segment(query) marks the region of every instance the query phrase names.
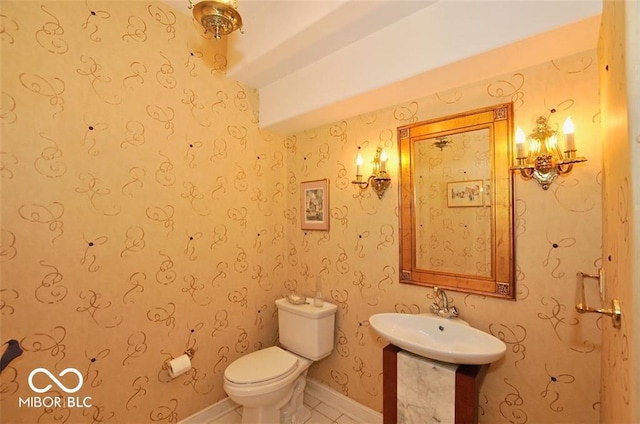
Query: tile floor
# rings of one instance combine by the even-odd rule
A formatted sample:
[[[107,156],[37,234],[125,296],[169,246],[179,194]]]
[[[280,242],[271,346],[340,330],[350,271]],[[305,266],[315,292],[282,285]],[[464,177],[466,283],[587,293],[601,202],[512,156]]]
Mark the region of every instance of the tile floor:
[[[357,422],[333,407],[317,399],[312,395],[305,393],[304,398],[304,403],[311,411],[311,416],[304,424],[361,424]],[[241,407],[239,407],[234,410],[227,413],[211,422],[211,424],[237,424],[241,423]]]

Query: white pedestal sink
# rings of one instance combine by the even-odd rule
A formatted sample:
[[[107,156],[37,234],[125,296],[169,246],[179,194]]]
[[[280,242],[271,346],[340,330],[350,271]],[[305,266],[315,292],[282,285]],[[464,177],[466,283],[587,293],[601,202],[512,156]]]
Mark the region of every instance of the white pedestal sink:
[[[456,364],[477,365],[493,363],[503,357],[506,351],[506,345],[494,336],[472,327],[462,320],[441,318],[435,315],[422,314],[418,315],[394,313],[381,313],[370,316],[369,322],[375,331],[382,337],[400,348],[429,359]]]

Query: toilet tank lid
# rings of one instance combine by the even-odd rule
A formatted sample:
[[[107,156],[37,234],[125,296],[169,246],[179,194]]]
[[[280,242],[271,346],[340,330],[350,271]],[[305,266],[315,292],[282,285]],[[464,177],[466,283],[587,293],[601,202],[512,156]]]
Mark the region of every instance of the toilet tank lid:
[[[276,302],[277,308],[296,314],[310,318],[320,318],[331,315],[336,313],[337,309],[337,306],[326,301],[324,301],[322,307],[318,307],[314,306],[314,299],[307,297],[306,299],[306,303],[297,305],[288,302],[286,298],[277,299]]]
[[[297,368],[298,358],[294,355],[276,346],[274,346],[253,352],[237,359],[226,368],[224,374],[225,378],[233,383],[242,384],[247,384],[263,382],[281,377],[289,374]]]

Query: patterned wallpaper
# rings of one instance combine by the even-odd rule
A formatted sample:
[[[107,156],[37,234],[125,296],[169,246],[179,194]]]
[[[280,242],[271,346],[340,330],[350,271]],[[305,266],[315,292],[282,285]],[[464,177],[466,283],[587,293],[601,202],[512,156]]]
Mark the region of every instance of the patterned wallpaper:
[[[603,22],[599,46],[599,68],[603,70],[599,85],[601,96],[603,142],[606,143],[603,166],[606,177],[603,182],[603,253],[607,284],[604,307],[610,308],[611,299],[617,298],[621,301],[622,324],[620,329],[614,329],[607,317],[607,325],[603,327],[602,374],[603,378],[602,409],[602,423],[640,422],[640,388],[638,384],[638,368],[640,349],[637,327],[640,322],[637,305],[640,295],[640,286],[638,282],[638,242],[639,238],[638,221],[639,184],[637,171],[640,142],[640,127],[638,77],[640,70],[640,59],[637,50],[639,24],[637,18],[640,10],[636,2],[604,2]],[[635,86],[632,81],[635,70]]]
[[[398,167],[396,127],[510,101],[514,102],[515,122],[528,134],[538,116],[552,113],[551,124],[561,126],[568,114],[574,120],[579,153],[589,160],[558,180],[546,192],[533,181],[524,181],[518,175],[515,185],[517,296],[516,302],[448,291],[449,298],[469,323],[502,339],[507,346],[506,357],[491,366],[479,393],[481,423],[595,423],[599,421],[600,397],[601,319],[593,315],[580,315],[575,312],[577,271],[595,273],[601,264],[601,154],[596,51],[590,51],[516,72],[344,120],[287,137],[289,187],[295,187],[301,181],[329,178],[331,189],[331,232],[302,231],[293,219],[287,225],[289,279],[304,291],[312,292],[315,274],[322,275],[324,294],[338,305],[336,350],[333,355],[312,367],[310,376],[372,408],[381,410],[381,349],[386,343],[373,333],[367,318],[376,312],[428,312],[434,297],[432,289],[398,283]],[[379,145],[390,152],[389,167],[394,182],[381,201],[371,189],[361,192],[350,183],[355,174],[355,159],[359,148],[365,160],[363,171]],[[598,297],[596,285],[586,287],[589,298]],[[290,192],[288,205],[294,205],[299,193]]]
[[[490,161],[489,130],[483,129],[446,136],[451,143],[439,149],[436,139],[427,139],[417,142],[414,167],[416,186],[415,214],[416,218],[416,264],[418,268],[446,272],[484,276],[491,277],[491,213],[489,192],[490,186]],[[463,195],[462,199],[450,195],[449,190],[454,190]]]
[[[1,373],[2,423],[60,422],[75,423],[173,423],[225,397],[221,379],[226,365],[243,354],[276,342],[275,299],[280,296],[287,273],[285,230],[286,168],[283,138],[261,131],[257,125],[256,92],[224,77],[226,44],[212,41],[189,17],[157,2],[45,2],[3,1],[1,15],[2,71],[1,156],[2,200],[1,249],[2,283],[2,342],[17,340],[25,353]],[[86,408],[50,408],[19,406],[19,399],[33,395],[26,381],[31,370],[43,366],[70,388],[75,382],[72,375],[57,376],[69,366],[83,373],[84,387],[73,395],[93,406]],[[196,349],[190,372],[172,381],[162,365],[188,348]],[[51,383],[45,375],[38,375],[38,387]]]
[[[600,149],[596,57],[592,51],[284,137],[259,130],[256,92],[224,77],[226,45],[209,40],[192,20],[156,2],[2,2],[1,23],[2,62],[0,175],[2,184],[1,261],[2,342],[15,339],[26,352],[0,374],[1,419],[8,422],[141,422],[174,423],[225,397],[221,376],[226,365],[241,355],[277,341],[274,299],[289,291],[311,292],[319,275],[325,296],[338,305],[335,353],[311,367],[310,376],[372,409],[381,410],[381,348],[386,344],[372,333],[367,317],[381,311],[425,312],[434,299],[431,290],[398,283],[398,216],[396,126],[513,100],[517,125],[529,130],[537,116],[556,109],[553,121],[560,124],[569,113],[576,124],[579,149],[590,160],[544,191],[532,182],[516,181],[518,295],[515,302],[449,292],[464,319],[506,341],[508,355],[490,368],[480,394],[482,423],[597,422],[599,411],[600,319],[574,313],[576,271],[594,272],[600,265]],[[33,395],[27,384],[27,375],[39,366],[58,374],[70,366],[83,372],[84,386],[74,396],[91,398],[91,407],[34,408],[19,404],[19,399]],[[378,145],[389,151],[392,187],[381,200],[352,186],[357,148],[371,157]],[[300,230],[300,182],[329,178],[331,231]],[[191,347],[196,349],[192,372],[171,381],[162,363]]]

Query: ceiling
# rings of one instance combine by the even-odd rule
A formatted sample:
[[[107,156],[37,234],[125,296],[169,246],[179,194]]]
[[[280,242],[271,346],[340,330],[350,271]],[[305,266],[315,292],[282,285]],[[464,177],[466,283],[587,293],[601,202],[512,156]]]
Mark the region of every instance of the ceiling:
[[[286,135],[404,102],[583,51],[596,48],[603,2],[588,0],[467,0],[239,0],[238,10],[243,18],[244,33],[236,32],[230,35],[227,43],[228,77],[259,90],[260,127]],[[186,7],[187,1],[165,0],[178,10],[191,13]]]

